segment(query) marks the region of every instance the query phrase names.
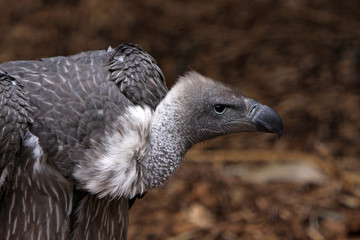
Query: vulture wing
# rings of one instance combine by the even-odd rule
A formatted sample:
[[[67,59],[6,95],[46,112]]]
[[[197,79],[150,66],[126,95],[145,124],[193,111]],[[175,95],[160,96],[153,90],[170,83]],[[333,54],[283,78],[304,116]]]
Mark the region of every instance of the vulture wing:
[[[29,127],[33,122],[31,105],[23,86],[19,81],[0,69],[0,107],[1,111],[0,122],[0,163],[1,169],[0,191],[0,239],[65,239],[70,232],[69,217],[71,209],[72,186],[66,181],[60,173],[47,164],[45,156],[36,136],[30,132]],[[53,238],[49,235],[52,233],[56,236]],[[51,232],[49,226],[54,226]]]
[[[134,105],[147,105],[154,109],[167,92],[164,76],[153,58],[139,47],[132,44],[124,44],[114,49],[110,48],[106,51],[89,51],[66,57],[61,56],[32,61],[16,61],[0,64],[0,169],[1,173],[0,184],[1,189],[0,216],[0,239],[69,239],[71,234],[71,239],[125,239],[127,232],[129,199],[121,198],[117,200],[105,198],[100,199],[94,196],[76,189],[76,182],[72,177],[72,171],[77,162],[90,147],[101,146],[102,136],[112,129],[108,126],[128,107]],[[117,226],[110,225],[116,222]]]
[[[111,77],[125,96],[136,105],[148,105],[154,109],[165,96],[168,90],[166,86],[165,77],[153,58],[138,46],[131,44],[121,45],[115,50],[110,58],[110,65]]]
[[[0,171],[1,175],[0,180],[0,197],[8,184],[8,179],[11,175],[17,162],[17,158],[24,137],[28,129],[28,124],[32,122],[33,120],[30,113],[31,109],[24,92],[23,87],[17,80],[7,74],[6,72],[0,71],[0,138]]]

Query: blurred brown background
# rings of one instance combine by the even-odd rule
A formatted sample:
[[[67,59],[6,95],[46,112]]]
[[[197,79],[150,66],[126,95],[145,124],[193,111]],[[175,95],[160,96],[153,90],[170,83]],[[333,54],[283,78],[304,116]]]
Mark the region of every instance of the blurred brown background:
[[[147,50],[158,62],[171,86],[179,74],[191,69],[239,88],[246,96],[254,98],[276,109],[284,119],[285,129],[282,139],[278,142],[274,135],[258,133],[245,133],[215,139],[199,145],[187,155],[186,159],[176,175],[164,186],[149,193],[131,209],[129,239],[170,239],[174,240],[197,239],[309,239],[313,240],[332,239],[360,239],[360,13],[360,2],[356,0],[217,0],[213,1],[161,0],[104,1],[100,0],[0,0],[0,62],[19,59],[33,59],[58,55],[67,55],[94,49],[106,49],[108,45],[115,46],[123,42],[137,43]]]

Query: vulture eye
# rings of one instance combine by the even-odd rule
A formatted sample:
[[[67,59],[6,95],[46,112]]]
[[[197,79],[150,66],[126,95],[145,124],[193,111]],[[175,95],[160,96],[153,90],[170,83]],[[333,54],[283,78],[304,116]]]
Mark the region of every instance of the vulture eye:
[[[214,109],[215,113],[220,114],[221,114],[225,113],[227,109],[226,105],[220,104],[216,104],[214,107]]]

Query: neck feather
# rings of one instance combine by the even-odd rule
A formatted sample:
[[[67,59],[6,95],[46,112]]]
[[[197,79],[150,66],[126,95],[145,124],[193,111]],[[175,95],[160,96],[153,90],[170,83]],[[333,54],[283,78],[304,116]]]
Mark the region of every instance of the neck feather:
[[[115,121],[107,131],[101,143],[95,143],[84,155],[82,160],[80,159],[74,171],[73,175],[79,183],[78,187],[82,188],[101,197],[109,196],[114,198],[123,196],[131,198],[163,183],[173,174],[180,164],[182,159],[192,144],[188,139],[186,132],[184,128],[187,124],[182,121],[187,118],[179,116],[179,104],[171,100],[165,98],[159,105],[154,113],[149,107],[131,107]]]
[[[153,188],[165,182],[176,170],[179,166],[185,154],[190,148],[192,144],[187,135],[183,116],[179,116],[180,110],[177,103],[173,101],[169,102],[166,98],[157,108],[154,116],[149,137],[149,154],[146,160],[146,167],[147,171],[146,178],[148,188]]]

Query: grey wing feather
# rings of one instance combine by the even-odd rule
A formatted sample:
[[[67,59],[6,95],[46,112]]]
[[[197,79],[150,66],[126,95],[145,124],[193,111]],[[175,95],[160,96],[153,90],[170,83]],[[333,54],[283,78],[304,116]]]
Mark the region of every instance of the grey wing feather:
[[[69,217],[72,207],[72,186],[57,170],[47,163],[46,158],[47,154],[43,155],[42,149],[37,140],[38,138],[29,131],[35,121],[32,115],[35,111],[31,106],[30,99],[23,85],[18,77],[11,76],[6,72],[0,69],[0,165],[1,169],[0,200],[0,239],[8,240],[13,239],[54,239],[65,240],[70,232],[70,226]],[[41,171],[38,171],[39,164],[41,164]]]
[[[37,137],[29,132],[27,132],[24,138],[24,142],[18,156],[18,161],[0,204],[0,239],[8,240],[41,239],[67,240],[70,232],[70,220],[69,216],[72,209],[72,191],[73,187],[57,170],[47,163],[46,158],[46,154],[43,154],[37,141]]]
[[[166,94],[168,90],[166,86],[165,78],[161,70],[157,65],[155,60],[140,47],[134,44],[128,44],[124,44],[117,47],[110,58],[110,64],[109,69],[111,73],[111,78],[117,85],[122,93],[132,102],[137,105],[147,105],[155,109],[156,107]]]
[[[76,212],[77,218],[75,222],[75,228],[72,234],[71,240],[96,239],[104,239],[125,240],[127,239],[128,217],[128,199],[122,198],[115,200],[107,197],[100,199],[93,195],[87,194],[82,200]]]
[[[129,102],[110,79],[110,73],[108,69],[108,63],[111,53],[103,51],[89,51],[66,57],[61,56],[32,61],[17,61],[1,64],[0,68],[4,69],[18,78],[25,87],[26,93],[30,100],[33,111],[34,122],[31,127],[31,131],[39,137],[40,144],[49,155],[49,159],[59,168],[64,176],[71,177],[71,172],[74,162],[70,155],[83,150],[90,138],[96,136],[96,132],[101,133],[107,124],[113,120]]]
[[[25,94],[23,87],[17,80],[5,72],[0,70],[0,175],[1,173],[0,182],[0,196],[8,180],[11,178],[23,140],[25,135],[28,130],[28,124],[32,122],[31,109],[29,105],[29,101]]]

